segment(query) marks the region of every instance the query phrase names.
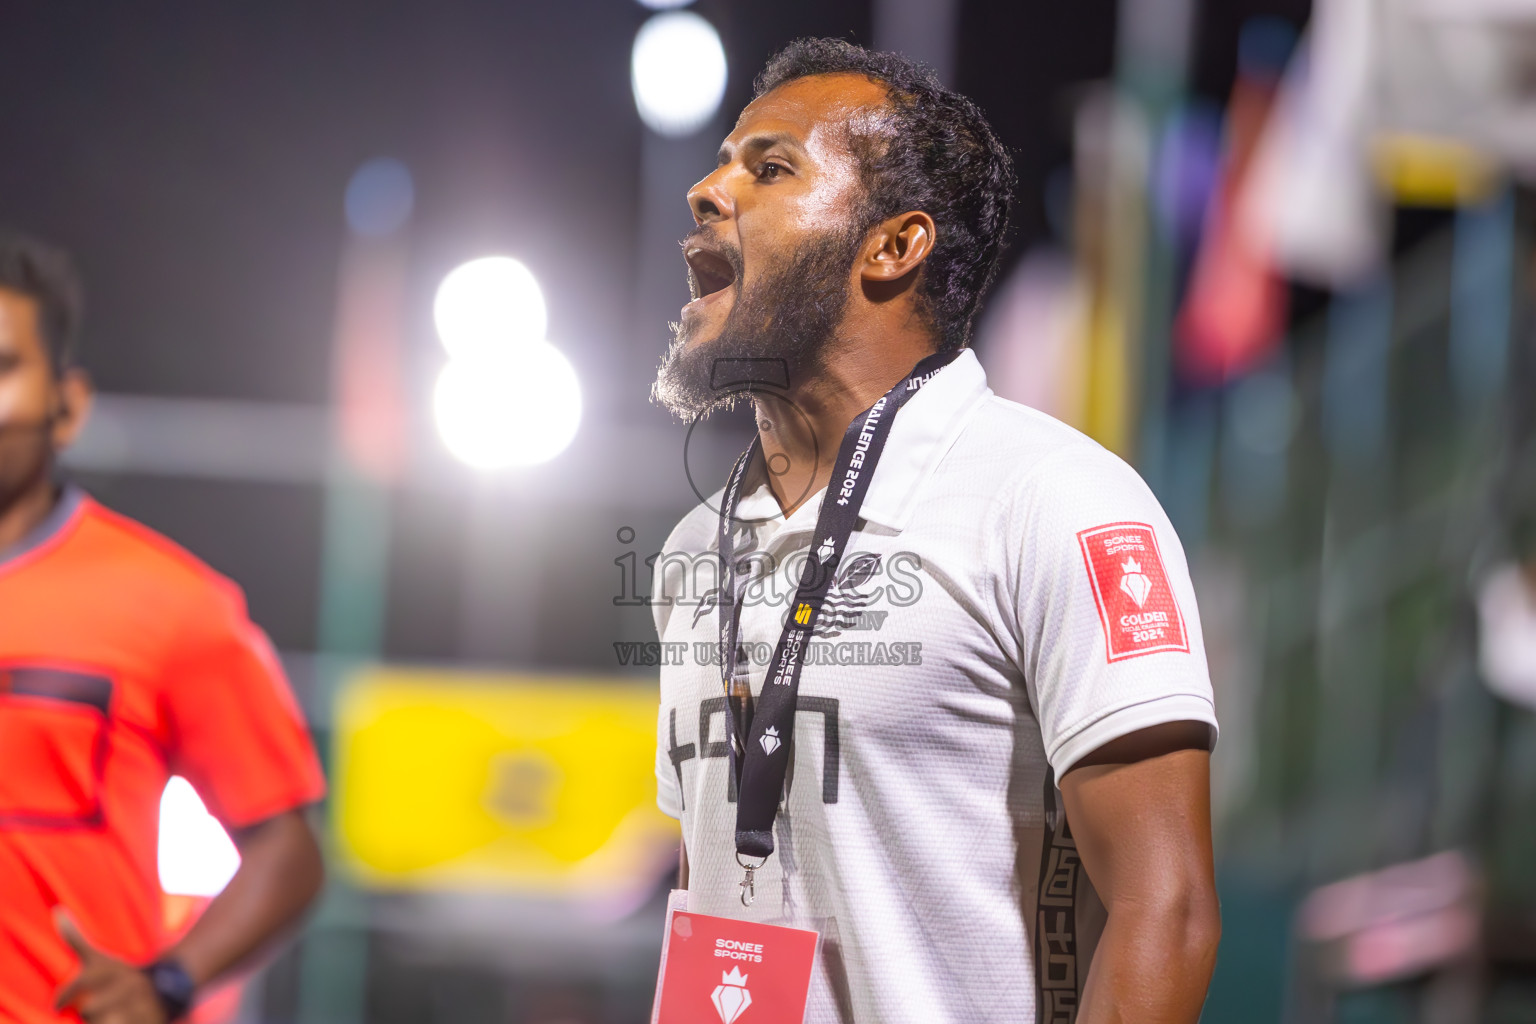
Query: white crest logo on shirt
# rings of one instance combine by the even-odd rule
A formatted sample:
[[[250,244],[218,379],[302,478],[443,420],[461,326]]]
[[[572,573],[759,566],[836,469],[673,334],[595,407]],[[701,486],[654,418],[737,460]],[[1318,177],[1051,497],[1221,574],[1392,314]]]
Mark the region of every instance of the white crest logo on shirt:
[[[745,988],[747,976],[740,973],[739,968],[734,968],[729,972],[722,972],[722,984],[716,987],[711,995],[711,1000],[723,1024],[733,1024],[746,1010],[751,1005],[752,999],[750,992]]]
[[[831,559],[835,552],[835,546],[831,538],[827,537],[822,543],[817,550],[819,561],[824,565]]]
[[[1123,575],[1120,584],[1120,589],[1134,601],[1139,609],[1143,606],[1152,588],[1152,582],[1141,570],[1140,566],[1135,559],[1128,557],[1126,561],[1122,566]]]
[[[781,744],[777,731],[776,726],[769,726],[760,739],[760,743],[766,754],[771,755]]]

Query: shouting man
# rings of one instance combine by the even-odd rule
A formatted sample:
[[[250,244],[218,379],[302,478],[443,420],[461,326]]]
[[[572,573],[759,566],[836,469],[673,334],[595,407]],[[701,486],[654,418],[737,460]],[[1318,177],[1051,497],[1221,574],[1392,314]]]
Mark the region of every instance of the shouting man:
[[[968,344],[978,303],[995,270],[1013,181],[1009,158],[976,106],[906,59],[831,40],[801,40],[771,59],[710,174],[688,193],[697,227],[683,243],[694,289],[655,384],[657,401],[691,419],[743,398],[754,406],[758,434],[721,491],[678,524],[658,565],[653,607],[661,639],[721,655],[661,669],[658,801],[683,824],[683,878],[692,911],[816,929],[824,937],[806,1019],[817,1022],[1195,1022],[1207,990],[1220,928],[1212,865],[1208,768],[1216,726],[1196,604],[1180,544],[1159,504],[1128,465],[1051,417],[994,397]],[[676,568],[720,565],[712,595]]]
[[[79,288],[67,260],[55,250],[18,236],[0,233],[0,1020],[22,1024],[165,1024],[183,1017],[205,987],[241,968],[289,927],[314,898],[322,881],[321,855],[304,809],[323,795],[323,780],[305,727],[267,638],[248,619],[239,589],[166,538],[99,505],[78,488],[54,482],[55,456],[80,433],[89,412],[92,390],[73,358]],[[162,793],[172,772],[186,777],[233,836],[242,858],[238,872],[186,934],[173,943],[166,932],[157,872],[157,824]]]

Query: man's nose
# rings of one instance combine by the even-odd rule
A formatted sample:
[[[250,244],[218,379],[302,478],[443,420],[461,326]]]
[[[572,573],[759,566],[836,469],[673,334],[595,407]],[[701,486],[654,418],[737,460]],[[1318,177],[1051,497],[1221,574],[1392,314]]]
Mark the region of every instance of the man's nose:
[[[693,186],[686,196],[697,227],[723,219],[731,214],[733,207],[730,197],[723,187],[724,168],[720,168]]]

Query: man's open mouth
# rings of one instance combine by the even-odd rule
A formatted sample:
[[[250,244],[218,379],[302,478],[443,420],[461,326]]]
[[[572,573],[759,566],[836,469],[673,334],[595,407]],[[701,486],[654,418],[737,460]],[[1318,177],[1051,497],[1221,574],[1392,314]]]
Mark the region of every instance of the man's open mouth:
[[[684,255],[689,271],[691,298],[695,300],[706,298],[730,287],[736,281],[736,272],[731,262],[720,252],[689,242],[684,249]]]

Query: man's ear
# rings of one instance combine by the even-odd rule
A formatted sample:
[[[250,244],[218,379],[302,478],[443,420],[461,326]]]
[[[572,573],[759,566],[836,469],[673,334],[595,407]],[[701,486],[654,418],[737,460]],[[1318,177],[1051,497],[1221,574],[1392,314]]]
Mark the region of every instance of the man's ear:
[[[935,222],[926,212],[910,211],[887,219],[875,228],[867,241],[861,266],[861,277],[865,282],[876,283],[894,282],[904,277],[919,267],[932,251],[936,236]]]
[[[78,367],[65,370],[59,383],[59,406],[51,429],[53,445],[56,451],[64,449],[74,443],[88,421],[94,400],[94,386],[86,371]]]

